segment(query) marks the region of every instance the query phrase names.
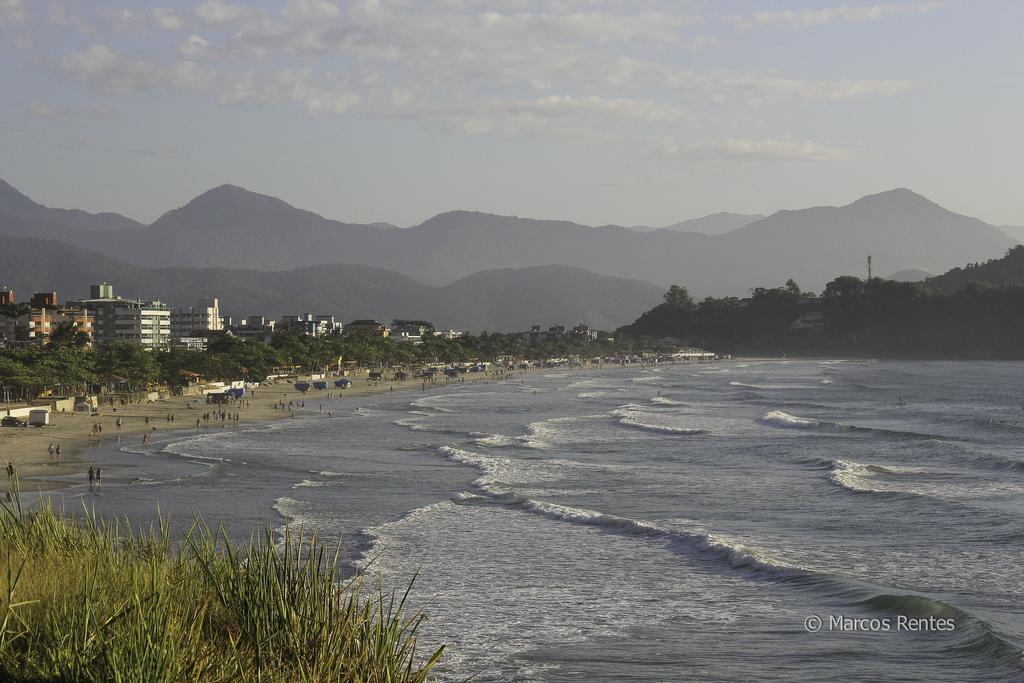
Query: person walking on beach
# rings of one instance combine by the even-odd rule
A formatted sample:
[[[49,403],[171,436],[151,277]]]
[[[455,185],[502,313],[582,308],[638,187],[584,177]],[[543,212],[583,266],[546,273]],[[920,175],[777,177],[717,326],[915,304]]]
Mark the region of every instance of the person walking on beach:
[[[62,448],[60,444],[59,443],[56,447],[55,451],[57,458],[61,458],[62,456]]]
[[[122,426],[122,418],[118,417],[115,424],[116,424],[116,429],[121,432]]]
[[[8,461],[6,468],[7,473],[9,478],[13,479],[15,472],[15,467],[12,462]]]
[[[50,458],[53,458],[55,450],[54,446],[51,442],[48,447],[48,453]]]
[[[95,481],[97,486],[100,486],[102,483],[102,477],[101,468],[97,466],[95,472]]]
[[[92,488],[94,484],[95,480],[95,473],[94,469],[91,465],[88,471],[88,477],[90,488]]]
[[[144,434],[142,444],[143,446],[148,445],[150,441],[150,437],[149,434]]]

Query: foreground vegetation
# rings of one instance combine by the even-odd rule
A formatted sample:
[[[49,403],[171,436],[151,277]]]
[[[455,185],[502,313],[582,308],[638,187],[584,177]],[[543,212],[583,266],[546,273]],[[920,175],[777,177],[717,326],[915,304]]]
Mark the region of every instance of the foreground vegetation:
[[[404,598],[378,591],[366,598],[358,580],[340,585],[338,557],[315,539],[287,536],[276,546],[270,534],[239,549],[198,521],[180,546],[172,549],[167,526],[134,532],[126,522],[106,521],[89,514],[69,519],[60,516],[46,505],[31,511],[22,509],[14,475],[14,498],[0,507],[0,681],[324,681],[413,682],[425,680],[444,648],[422,658],[416,651],[416,635],[424,616],[406,611]]]

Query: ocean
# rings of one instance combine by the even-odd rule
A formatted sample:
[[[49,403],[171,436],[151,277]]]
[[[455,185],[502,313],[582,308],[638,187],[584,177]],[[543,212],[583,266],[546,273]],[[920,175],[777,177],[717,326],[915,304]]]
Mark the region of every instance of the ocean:
[[[99,447],[89,455],[104,468],[104,488],[91,492],[82,479],[55,498],[69,510],[86,506],[144,523],[168,513],[180,531],[198,514],[244,541],[255,527],[302,529],[341,544],[350,569],[403,589],[416,576],[410,600],[430,616],[421,633],[422,650],[448,644],[438,675],[442,680],[509,681],[743,681],[747,680],[984,681],[1021,679],[1024,638],[1024,364],[979,362],[727,361],[516,375],[510,380],[324,401],[313,395],[296,418],[264,425],[163,436],[143,449],[133,438]]]

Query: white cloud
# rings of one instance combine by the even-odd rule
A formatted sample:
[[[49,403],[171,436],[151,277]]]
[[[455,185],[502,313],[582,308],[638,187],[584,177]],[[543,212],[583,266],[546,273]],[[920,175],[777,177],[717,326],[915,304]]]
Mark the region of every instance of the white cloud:
[[[0,0],[0,27],[11,25],[24,21],[27,16],[27,11],[23,0]]]
[[[228,106],[237,105],[255,99],[257,95],[256,74],[252,70],[241,73],[222,79],[224,83],[218,97],[219,102],[223,105]]]
[[[472,0],[281,0],[258,4],[234,0],[194,0],[194,14],[157,10],[125,13],[124,22],[138,28],[157,20],[168,29],[189,30],[180,41],[147,41],[134,35],[100,36],[90,48],[66,55],[59,63],[60,74],[107,91],[126,92],[159,88],[212,93],[222,105],[294,103],[311,116],[355,112],[373,116],[406,118],[466,134],[639,141],[699,122],[720,121],[723,110],[730,112],[731,122],[717,130],[735,130],[744,113],[787,103],[831,103],[897,95],[915,88],[909,80],[806,78],[772,69],[697,69],[693,53],[719,45],[708,21],[692,11],[702,5],[669,0],[510,0],[500,3]],[[815,150],[786,139],[775,151],[810,154]],[[852,21],[854,15],[840,7],[837,15]],[[759,22],[777,21],[762,11]],[[127,41],[140,41],[132,50]]]
[[[739,137],[731,137],[724,140],[683,144],[679,143],[673,138],[661,139],[657,144],[658,154],[672,158],[702,161],[824,161],[849,160],[856,157],[856,151],[849,147],[824,145],[807,139],[798,139],[791,137],[753,139]]]
[[[196,14],[204,21],[213,25],[235,24],[247,20],[253,16],[253,12],[245,6],[227,3],[220,0],[207,0],[196,6]]]
[[[313,116],[331,113],[337,114],[346,112],[358,103],[361,98],[356,94],[349,91],[342,85],[326,85],[314,82],[309,73],[304,70],[295,71],[291,70],[284,70],[277,75],[278,86],[287,99],[302,106],[307,114]]]
[[[183,19],[177,14],[175,10],[166,8],[156,8],[151,11],[152,17],[159,27],[168,31],[181,31],[185,26]]]
[[[51,103],[38,100],[30,100],[25,107],[29,114],[34,117],[54,121],[63,121],[84,118],[91,118],[108,115],[109,111],[103,107],[94,105],[82,106],[59,106]]]
[[[696,119],[695,115],[682,106],[646,100],[623,98],[605,98],[597,96],[552,95],[533,99],[490,103],[471,102],[438,106],[420,101],[399,108],[403,115],[437,121],[445,128],[458,130],[468,135],[481,135],[494,134],[507,137],[523,136],[594,140],[611,140],[620,138],[616,123],[693,123]]]
[[[184,56],[190,59],[197,59],[207,56],[210,52],[211,45],[209,41],[198,35],[193,34],[188,36],[185,40],[179,47],[179,52]]]
[[[59,65],[61,73],[73,80],[87,82],[101,89],[116,92],[130,92],[161,87],[197,92],[208,89],[215,81],[215,73],[210,69],[188,60],[167,65],[162,65],[151,61],[130,59],[116,53],[106,45],[95,44],[83,51],[66,55]]]
[[[283,16],[293,19],[304,20],[313,20],[332,19],[340,16],[340,10],[334,3],[327,0],[288,0],[285,5],[282,11]]]
[[[52,120],[63,120],[65,117],[64,112],[52,105],[37,100],[33,100],[28,103],[27,108],[30,114],[38,118],[42,118]]]
[[[732,20],[741,28],[750,29],[762,26],[776,26],[787,29],[806,29],[840,22],[851,23],[861,22],[893,16],[912,14],[923,14],[943,7],[945,3],[937,0],[930,0],[921,2],[864,6],[843,6],[815,9],[762,11],[743,17],[737,17]]]

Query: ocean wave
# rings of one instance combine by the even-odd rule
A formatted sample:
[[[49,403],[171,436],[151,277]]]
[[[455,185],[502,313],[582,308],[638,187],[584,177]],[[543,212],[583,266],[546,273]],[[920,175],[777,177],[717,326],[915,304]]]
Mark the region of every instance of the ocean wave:
[[[512,484],[559,481],[575,470],[619,470],[617,466],[612,465],[588,463],[558,459],[524,459],[489,456],[447,445],[436,449],[451,461],[473,466],[481,472],[482,476],[473,481],[473,486],[482,491],[493,494],[508,493]]]
[[[685,426],[673,424],[659,424],[650,420],[656,420],[659,415],[674,417],[680,417],[679,411],[635,404],[626,404],[607,413],[611,417],[616,418],[619,425],[640,430],[675,435],[693,435],[710,433],[706,427]]]
[[[622,392],[622,389],[618,389],[614,391],[602,390],[583,392],[577,394],[577,398],[583,399],[592,398],[600,398],[613,397],[617,394]]]
[[[272,507],[285,521],[277,530],[279,538],[279,545],[283,543],[284,533],[311,533],[315,532],[320,520],[316,506],[312,503],[283,496],[276,499]]]
[[[305,488],[319,488],[324,487],[337,486],[338,482],[310,479],[306,479],[291,486],[290,489]]]
[[[820,388],[816,385],[779,384],[761,384],[747,383],[736,381],[730,381],[729,384],[731,386],[748,389],[761,390],[806,390]]]
[[[940,443],[954,438],[948,436],[876,427],[867,427],[796,416],[781,410],[774,410],[767,413],[758,420],[762,423],[769,426],[793,429],[814,430],[874,434],[889,438],[902,439],[922,439]]]
[[[551,502],[500,488],[459,493],[452,500],[436,503],[411,511],[400,519],[366,530],[371,539],[370,550],[361,561],[363,568],[387,548],[391,530],[408,519],[463,505],[496,505],[549,519],[555,522],[599,528],[608,533],[634,537],[662,545],[668,552],[706,560],[725,569],[740,572],[749,577],[805,587],[833,601],[870,612],[892,613],[915,617],[931,616],[954,619],[957,626],[950,647],[973,653],[983,652],[1002,659],[1020,659],[1020,652],[985,621],[959,608],[926,595],[894,592],[891,588],[874,585],[797,563],[772,550],[756,546],[747,541],[693,526],[689,521],[649,521]],[[463,450],[447,447],[439,450],[451,459],[485,469],[495,465],[492,458]],[[874,466],[901,473],[896,466]]]
[[[642,422],[635,418],[624,417],[619,420],[620,425],[641,430],[666,434],[691,435],[706,434],[710,432],[707,429],[697,428],[687,428],[653,424]]]
[[[1019,496],[1024,493],[1024,484],[1017,480],[994,480],[988,477],[980,478],[963,472],[888,465],[864,464],[843,460],[834,460],[830,467],[829,482],[854,493],[866,493],[891,496],[913,496],[963,502],[996,496]]]
[[[599,527],[610,532],[664,541],[673,552],[694,551],[712,556],[727,563],[731,568],[745,570],[771,578],[812,577],[811,570],[784,561],[723,536],[674,528],[670,529],[659,526],[651,522],[614,515],[587,509],[574,507],[527,498],[512,501],[505,499],[499,500],[503,505],[514,507],[558,521],[574,524]]]
[[[474,442],[478,445],[489,447],[505,447],[522,445],[524,441],[524,437],[519,437],[497,434],[473,432]]]
[[[657,385],[665,381],[665,378],[660,375],[655,374],[644,377],[637,377],[629,379],[631,382],[637,384],[653,384]]]
[[[666,397],[658,396],[650,399],[651,403],[659,405],[676,406],[686,406],[687,404],[683,402],[677,401]]]
[[[455,504],[451,501],[439,501],[408,511],[397,519],[372,527],[363,528],[358,531],[366,540],[361,549],[359,555],[351,564],[357,571],[365,571],[382,553],[386,552],[393,530],[413,519],[429,514],[436,510],[450,508]]]
[[[833,460],[830,465],[829,481],[835,485],[853,492],[882,493],[914,493],[914,491],[903,491],[888,487],[881,487],[871,484],[871,479],[877,475],[911,475],[926,474],[927,470],[922,468],[871,464],[863,464],[845,460]]]
[[[954,605],[927,596],[908,594],[877,593],[857,601],[854,606],[875,612],[894,614],[919,619],[931,617],[951,620],[954,624],[958,642],[951,643],[947,648],[950,652],[965,655],[982,655],[1007,664],[1019,670],[1023,662],[1021,649],[1007,640],[988,622]]]
[[[820,426],[823,424],[821,421],[795,416],[780,410],[776,410],[768,413],[760,419],[762,423],[775,426],[779,426],[787,428],[795,428],[806,429]]]
[[[423,423],[421,418],[438,417],[440,416],[417,411],[410,411],[417,415],[416,417],[404,418],[394,421],[393,425],[404,427],[413,431],[453,435],[465,435],[465,432],[441,426]]]

